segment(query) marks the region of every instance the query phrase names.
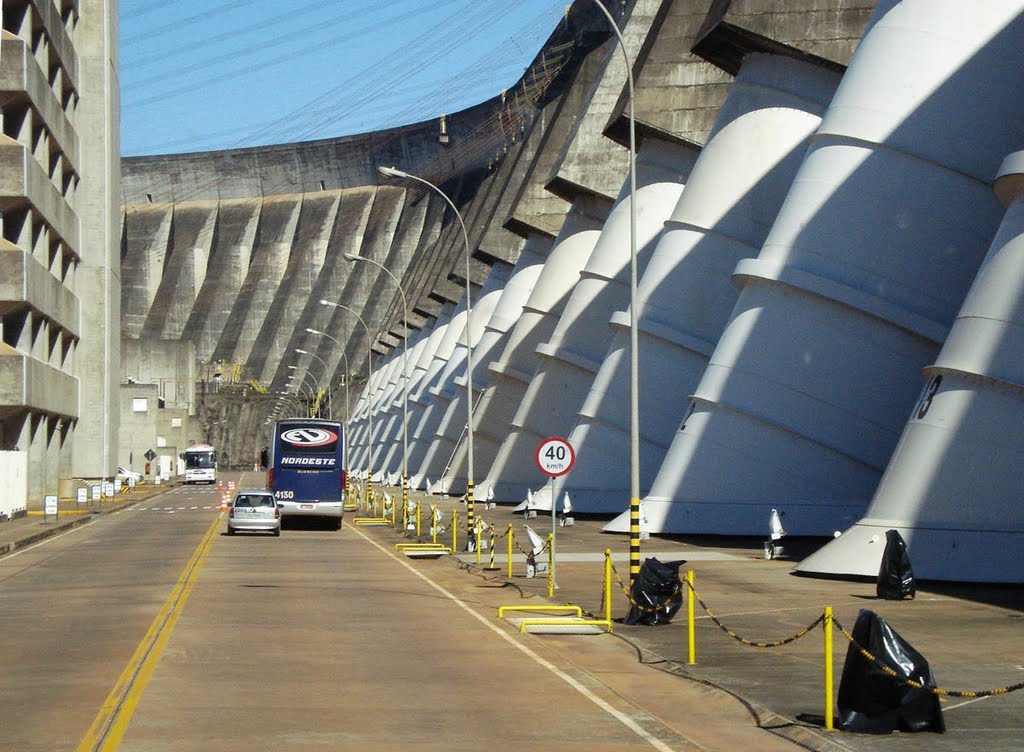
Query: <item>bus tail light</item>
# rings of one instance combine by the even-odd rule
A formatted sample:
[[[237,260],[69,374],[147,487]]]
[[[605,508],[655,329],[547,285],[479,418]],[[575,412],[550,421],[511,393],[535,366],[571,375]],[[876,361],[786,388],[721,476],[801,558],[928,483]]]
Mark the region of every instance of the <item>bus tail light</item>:
[[[272,467],[268,469],[267,476],[267,489],[271,490],[273,489],[275,469]]]

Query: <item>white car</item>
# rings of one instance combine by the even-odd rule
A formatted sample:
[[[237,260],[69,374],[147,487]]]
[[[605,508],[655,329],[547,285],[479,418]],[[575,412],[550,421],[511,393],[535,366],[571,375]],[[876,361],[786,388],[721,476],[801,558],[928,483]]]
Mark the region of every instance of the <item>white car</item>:
[[[252,491],[239,491],[235,497],[229,509],[227,524],[227,535],[233,535],[239,531],[259,531],[268,532],[275,536],[280,536],[281,530],[281,510],[273,495],[269,491],[256,490]]]
[[[117,469],[116,478],[120,479],[124,485],[134,485],[140,483],[143,479],[143,474],[129,469],[119,465]]]

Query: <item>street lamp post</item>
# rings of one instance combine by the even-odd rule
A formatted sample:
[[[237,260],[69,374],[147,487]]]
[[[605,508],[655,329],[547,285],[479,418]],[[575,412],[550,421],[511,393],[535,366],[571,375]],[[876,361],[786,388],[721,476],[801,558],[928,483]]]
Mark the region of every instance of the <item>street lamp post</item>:
[[[324,368],[324,374],[326,378],[327,385],[328,413],[328,417],[332,419],[332,405],[330,385],[330,379],[327,373],[327,366],[325,362],[315,354],[299,348],[294,348],[294,352],[300,354],[307,355],[319,361]]]
[[[608,20],[616,37],[626,65],[629,109],[630,249],[630,471],[630,584],[634,582],[640,571],[639,416],[638,302],[637,295],[637,228],[635,195],[636,191],[636,151],[634,105],[634,81],[631,62],[621,31],[612,15],[600,0],[594,0],[595,4]]]
[[[364,328],[367,339],[367,386],[369,385],[372,368],[372,336],[369,328],[360,315],[353,309],[343,304],[320,299],[320,305],[336,307],[352,314]],[[371,495],[372,487],[373,434],[372,409],[368,404],[367,415],[368,436],[367,447],[367,499]]]
[[[277,392],[280,398],[287,398],[295,400],[297,408],[301,410],[301,403],[296,395],[287,391]]]
[[[363,261],[369,263],[379,268],[391,278],[395,283],[401,298],[403,307],[403,361],[402,365],[403,375],[403,414],[402,437],[402,485],[403,509],[408,509],[409,499],[408,472],[408,412],[409,390],[408,351],[408,301],[404,290],[398,278],[383,265],[376,261],[368,258],[345,252],[344,257],[348,262]]]
[[[466,340],[467,354],[466,384],[467,394],[467,486],[466,500],[467,504],[467,539],[473,549],[478,544],[475,535],[474,485],[474,446],[472,373],[473,369],[472,346],[472,321],[470,263],[472,253],[465,224],[461,215],[454,203],[439,187],[424,179],[393,167],[378,166],[378,172],[385,177],[408,179],[424,184],[440,195],[453,211],[460,225],[465,245]]]
[[[344,383],[345,389],[345,416],[346,434],[350,415],[350,400],[349,385],[351,372],[347,355],[341,342],[326,332],[307,327],[305,330],[308,333],[325,337],[335,343],[338,347],[345,365]],[[343,446],[343,463],[347,471],[348,468],[347,454],[348,450],[348,441],[346,436]]]
[[[303,397],[307,399],[306,417],[309,417],[310,407],[313,403],[315,396],[312,389],[304,382],[304,375],[302,379],[295,373],[288,377],[287,381],[294,381],[297,391],[301,393]],[[288,369],[299,370],[294,366],[289,366]]]

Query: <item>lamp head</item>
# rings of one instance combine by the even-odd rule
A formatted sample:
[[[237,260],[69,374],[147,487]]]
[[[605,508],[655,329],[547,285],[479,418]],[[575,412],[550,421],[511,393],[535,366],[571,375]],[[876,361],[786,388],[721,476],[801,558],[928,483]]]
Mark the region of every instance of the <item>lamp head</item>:
[[[388,167],[381,165],[376,168],[380,174],[386,177],[395,178],[403,178],[408,177],[406,173],[394,167]]]
[[[349,262],[353,262],[360,258],[360,257],[355,254],[346,251],[343,255],[344,259]]]
[[[332,304],[328,301],[324,299],[320,299],[319,302],[320,305],[330,305]]]
[[[295,348],[294,350],[296,353],[303,354],[309,354],[308,352],[304,350],[299,348]]]

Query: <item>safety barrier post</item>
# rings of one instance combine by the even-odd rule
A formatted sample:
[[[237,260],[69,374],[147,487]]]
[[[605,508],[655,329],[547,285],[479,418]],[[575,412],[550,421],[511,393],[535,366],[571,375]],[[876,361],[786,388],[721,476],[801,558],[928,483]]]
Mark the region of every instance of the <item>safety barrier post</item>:
[[[508,554],[507,559],[507,576],[511,579],[513,575],[513,565],[512,561],[513,553],[513,524],[509,522],[507,536],[508,540],[507,549]]]
[[[391,508],[391,526],[395,527],[396,522],[397,508],[397,504],[392,499]]]
[[[604,572],[604,589],[605,619],[609,625],[610,630],[612,610],[611,602],[612,598],[612,554],[611,549],[605,549]]]
[[[689,570],[686,575],[686,581],[688,586],[687,601],[688,625],[688,665],[696,665],[695,652],[695,639],[694,594],[694,574],[693,570]]]
[[[823,626],[824,633],[825,681],[825,730],[833,730],[833,648],[832,644],[833,630],[833,614],[832,607],[825,607]]]
[[[489,565],[485,568],[489,571],[496,571],[495,560],[496,536],[495,530],[492,525],[489,530]]]
[[[438,529],[437,518],[437,509],[435,504],[431,504],[431,523],[432,543],[437,544],[437,533]]]
[[[457,551],[457,537],[458,515],[458,510],[454,508],[452,515],[452,551],[453,553]]]
[[[416,537],[419,538],[421,534],[421,513],[422,503],[418,503],[416,506]]]
[[[548,555],[548,597],[553,597],[554,593],[553,538],[553,534],[549,533],[547,541]]]
[[[477,517],[474,522],[473,526],[470,528],[474,533],[474,538],[476,542],[475,548],[476,558],[476,563],[478,566],[481,562],[480,527],[481,518]]]
[[[407,505],[408,501],[409,493],[408,476],[403,469],[402,480],[402,491],[403,505]],[[394,511],[393,514],[392,521],[394,527]],[[394,510],[394,504],[393,507]]]

